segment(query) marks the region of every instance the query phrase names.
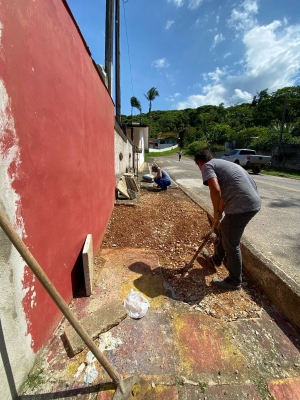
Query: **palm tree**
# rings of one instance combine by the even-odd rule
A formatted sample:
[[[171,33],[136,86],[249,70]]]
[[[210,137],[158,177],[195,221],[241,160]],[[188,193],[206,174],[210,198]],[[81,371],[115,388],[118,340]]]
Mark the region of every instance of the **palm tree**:
[[[140,124],[141,122],[141,115],[142,109],[140,101],[135,97],[133,95],[130,100],[132,109],[131,112],[131,120],[132,118],[133,108],[137,108],[140,112]]]
[[[152,102],[158,95],[159,97],[159,93],[155,87],[153,87],[146,93],[148,94],[144,94],[144,95],[149,102],[149,115],[151,114],[152,106]]]

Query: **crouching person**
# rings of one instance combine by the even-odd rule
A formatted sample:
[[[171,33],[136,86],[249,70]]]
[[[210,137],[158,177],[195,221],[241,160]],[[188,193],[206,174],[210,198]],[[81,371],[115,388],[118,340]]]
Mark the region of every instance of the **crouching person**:
[[[171,179],[168,173],[160,168],[159,168],[157,164],[154,163],[152,166],[152,172],[154,172],[156,173],[156,177],[154,179],[155,183],[160,187],[162,191],[166,191],[168,186],[172,185],[171,184]]]

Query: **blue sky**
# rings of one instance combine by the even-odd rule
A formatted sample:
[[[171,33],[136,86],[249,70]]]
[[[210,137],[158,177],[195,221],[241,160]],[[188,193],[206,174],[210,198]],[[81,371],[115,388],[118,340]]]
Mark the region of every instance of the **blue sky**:
[[[270,93],[284,86],[300,84],[300,8],[298,0],[223,0],[127,0],[121,1],[121,113],[127,115],[131,113],[130,98],[135,95],[140,101],[144,112],[148,112],[148,102],[144,96],[151,87],[156,87],[160,95],[153,103],[153,110],[167,110],[193,108],[209,104],[217,105],[223,103],[227,106],[251,101],[256,92],[269,87]],[[105,0],[67,0],[73,14],[90,49],[95,63],[105,64]]]

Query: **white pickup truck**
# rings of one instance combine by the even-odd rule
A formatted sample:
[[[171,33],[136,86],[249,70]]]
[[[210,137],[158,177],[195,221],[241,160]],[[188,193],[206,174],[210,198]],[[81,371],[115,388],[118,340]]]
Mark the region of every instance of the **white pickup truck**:
[[[224,154],[221,159],[236,163],[241,166],[246,170],[251,169],[254,174],[258,174],[261,169],[265,169],[269,167],[271,162],[271,156],[267,156],[257,155],[255,150],[247,149],[233,149],[228,153]]]

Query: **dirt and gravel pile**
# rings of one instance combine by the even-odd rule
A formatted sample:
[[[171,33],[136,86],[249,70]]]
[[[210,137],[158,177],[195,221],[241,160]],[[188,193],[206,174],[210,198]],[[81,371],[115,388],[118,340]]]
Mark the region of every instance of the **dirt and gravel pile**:
[[[182,268],[191,261],[197,249],[210,229],[206,213],[183,192],[179,189],[170,189],[164,193],[141,190],[138,196],[137,206],[131,207],[122,204],[115,207],[104,238],[101,248],[142,248],[155,252],[158,256],[162,274],[172,298],[188,304],[193,308],[201,312],[226,321],[232,321],[241,318],[256,318],[260,316],[261,307],[268,299],[244,276],[243,287],[241,291],[223,291],[215,287],[212,283],[212,278],[216,276],[223,278],[227,276],[227,270],[223,265],[216,270],[210,266],[200,253],[188,273],[182,274]],[[101,249],[95,259],[95,269],[102,267]],[[213,237],[206,246],[209,251],[213,252]]]

